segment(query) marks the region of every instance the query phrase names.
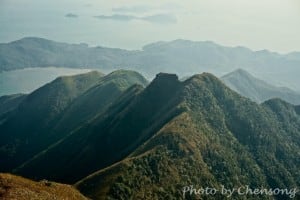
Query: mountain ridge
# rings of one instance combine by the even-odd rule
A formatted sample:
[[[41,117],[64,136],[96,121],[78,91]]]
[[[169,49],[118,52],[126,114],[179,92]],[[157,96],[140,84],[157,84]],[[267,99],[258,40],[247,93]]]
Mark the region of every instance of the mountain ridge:
[[[272,132],[274,138],[280,137],[274,129],[270,129],[272,125],[264,116],[266,115],[275,120],[274,116],[261,105],[252,102],[229,89],[214,76],[205,73],[201,75],[196,75],[181,83],[185,86],[182,92],[186,94],[185,103],[181,104],[185,108],[183,112],[164,125],[160,130],[123,160],[90,175],[75,184],[78,189],[89,197],[95,199],[116,198],[159,199],[163,197],[169,199],[183,199],[182,188],[186,185],[198,185],[202,187],[220,187],[220,184],[230,187],[237,185],[249,184],[253,187],[276,187],[283,184],[294,185],[299,185],[299,180],[290,179],[289,172],[273,157],[273,153],[267,153],[271,150],[259,147],[264,145],[258,138],[267,142],[276,143],[284,138],[271,140],[263,130],[256,130],[257,125],[251,125],[252,116],[258,117],[254,123]],[[279,176],[267,171],[270,166],[274,165],[260,159],[264,154],[264,158],[273,159],[277,167],[273,169],[285,174]],[[255,108],[251,114],[245,112],[242,116],[236,111],[241,108],[246,109]],[[291,168],[294,174],[292,177],[297,178],[298,169]],[[221,194],[206,199],[225,198]],[[285,168],[290,165],[296,167],[297,159],[294,164],[285,164]],[[270,199],[273,197],[260,196],[261,199]],[[244,124],[245,128],[232,125]],[[192,199],[197,197],[191,195],[185,198]],[[257,197],[247,196],[247,199],[256,199]],[[244,198],[237,195],[233,198],[240,199]],[[240,119],[240,123],[236,123],[237,119],[233,115]],[[290,154],[297,157],[296,151]],[[238,177],[233,178],[230,174],[234,174]],[[297,141],[299,133],[295,132]],[[249,127],[250,131],[244,133]],[[256,180],[250,178],[256,176]],[[259,110],[258,115],[254,112]],[[197,101],[198,97],[202,99]],[[268,100],[272,102],[276,100]],[[230,109],[233,105],[234,109]]]
[[[188,76],[206,71],[219,76],[225,74],[238,68],[242,68],[252,73],[259,78],[267,81],[275,85],[282,85],[300,91],[298,79],[296,75],[300,73],[298,67],[300,60],[297,53],[281,54],[265,50],[259,51],[253,51],[244,47],[227,47],[211,42],[196,42],[185,40],[176,40],[168,42],[159,42],[146,45],[142,50],[124,50],[115,48],[97,47],[90,47],[85,44],[75,44],[59,43],[49,40],[38,38],[38,43],[33,36],[32,38],[0,45],[0,70],[10,70],[31,67],[45,67],[49,66],[98,69],[106,73],[114,70],[123,68],[140,71],[148,78],[152,78],[159,72],[166,72],[178,74],[181,77]]]
[[[296,105],[300,104],[300,94],[288,88],[284,87],[277,87],[255,77],[245,70],[241,69],[238,69],[225,75],[221,77],[221,80],[228,86],[240,94],[251,99],[252,100],[261,103],[269,99],[276,98],[280,98],[286,101]]]
[[[156,117],[160,116],[162,120],[167,120],[169,116],[172,117],[172,113],[177,111],[160,112],[160,106],[166,109],[169,105],[163,102],[173,101],[168,98],[161,97],[157,99],[148,99],[147,97],[153,93],[160,92],[162,95],[169,94],[176,88],[170,91],[167,85],[163,87],[154,83],[160,82],[167,83],[169,80],[170,75],[162,74],[157,76],[156,81],[149,85],[147,90],[142,91],[139,96],[135,94],[131,98],[131,102],[128,102],[126,107],[120,105],[118,99],[111,107],[112,109],[108,109],[108,112],[103,114],[74,133],[65,141],[49,151],[48,154],[36,160],[34,160],[25,167],[18,170],[18,173],[25,174],[27,176],[31,176],[35,173],[32,169],[37,168],[47,162],[47,156],[56,157],[59,161],[62,154],[70,154],[67,152],[76,152],[83,148],[87,151],[82,155],[84,158],[81,162],[81,164],[75,167],[66,163],[64,165],[67,171],[61,170],[62,165],[60,165],[66,161],[61,160],[59,163],[51,163],[52,169],[43,170],[39,174],[46,173],[43,175],[63,173],[64,179],[70,181],[74,181],[75,177],[79,177],[88,174],[87,171],[92,172],[92,169],[106,166],[118,160],[129,153],[142,141],[143,141],[151,135],[153,131],[162,125],[162,122],[156,122]],[[103,158],[96,162],[93,158],[93,154],[95,157],[95,151],[98,152],[98,158]],[[76,150],[60,152],[63,149],[67,148],[75,148]],[[171,76],[171,81],[178,81],[177,77]],[[74,147],[74,143],[78,142],[77,138],[81,138],[79,144]],[[80,169],[84,166],[88,166],[86,170]],[[56,180],[61,180],[62,176],[58,176]],[[74,157],[70,155],[66,155],[62,157]],[[93,141],[98,141],[102,144],[97,144]],[[69,173],[70,169],[68,168],[72,168],[72,173]],[[76,175],[73,175],[74,171],[76,171]],[[105,135],[109,132],[110,136]],[[162,89],[167,87],[167,90]],[[111,156],[113,152],[115,155]],[[110,112],[115,109],[115,111]],[[74,159],[79,159],[75,157]]]
[[[168,73],[159,73],[152,82],[144,86],[136,81],[112,101],[103,112],[86,121],[80,122],[80,126],[60,141],[42,152],[32,159],[15,169],[14,173],[35,179],[45,178],[66,183],[73,183],[86,196],[93,199],[184,199],[183,188],[192,184],[195,188],[206,187],[220,189],[221,185],[227,188],[234,188],[248,185],[252,188],[297,188],[300,184],[299,158],[300,146],[300,123],[299,106],[295,106],[280,99],[271,99],[261,104],[256,103],[232,90],[228,87],[218,78],[210,73],[197,74],[181,82],[176,74]],[[256,199],[259,197],[250,195],[242,196],[234,193],[233,199]],[[214,196],[206,196],[207,199],[226,198],[221,193]],[[194,199],[200,196],[186,194],[186,199]],[[259,199],[272,199],[272,196],[260,195]],[[287,195],[280,195],[273,198],[286,199]],[[139,75],[133,80],[140,80]]]
[[[98,72],[91,72],[79,75],[59,77],[52,82],[38,89],[27,96],[0,127],[1,132],[0,153],[2,159],[7,161],[1,166],[1,170],[5,170],[12,167],[16,168],[30,158],[41,151],[45,148],[68,135],[70,131],[77,128],[82,123],[87,121],[95,115],[106,109],[110,103],[122,93],[122,91],[134,84],[139,83],[144,86],[147,82],[140,74],[126,70],[113,72],[112,74],[104,76]],[[91,104],[92,107],[85,106],[86,104]],[[87,96],[88,93],[92,96]],[[8,164],[12,165],[5,167]],[[17,122],[18,126],[15,125]]]

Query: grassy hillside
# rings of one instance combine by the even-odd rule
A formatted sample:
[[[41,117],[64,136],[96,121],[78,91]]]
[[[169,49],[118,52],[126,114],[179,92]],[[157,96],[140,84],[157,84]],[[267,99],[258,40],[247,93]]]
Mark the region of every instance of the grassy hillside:
[[[216,78],[209,74],[202,74],[193,77],[180,84],[177,88],[177,96],[183,100],[178,105],[183,111],[167,122],[150,139],[143,143],[127,157],[123,160],[99,171],[78,182],[77,187],[85,194],[94,199],[118,198],[123,199],[183,199],[182,187],[192,185],[196,188],[204,187],[210,187],[221,189],[221,184],[228,188],[236,188],[247,185],[253,188],[288,188],[299,187],[299,142],[299,115],[295,115],[295,109],[290,104],[289,109],[281,108],[287,115],[281,115],[279,110],[272,109],[265,105],[258,105],[232,91],[224,85]],[[235,194],[234,199],[274,199],[269,195],[256,196],[240,196]],[[215,196],[201,196],[206,199],[226,198],[219,194]],[[195,195],[187,195],[186,199],[195,199]],[[292,124],[294,126],[285,125],[283,119]],[[282,199],[289,198],[283,196],[277,197]],[[279,114],[282,119],[277,118]]]
[[[4,163],[0,166],[1,170],[7,170],[15,167],[45,148],[52,143],[63,137],[65,133],[54,133],[50,130],[57,121],[59,117],[72,102],[75,99],[91,87],[96,84],[103,75],[98,72],[90,72],[85,74],[73,76],[60,77],[50,83],[43,86],[27,96],[0,127],[0,156]]]
[[[24,94],[28,94],[32,92],[42,86],[52,81],[60,76],[68,76],[85,73],[92,71],[89,69],[76,69],[72,68],[54,67],[48,66],[50,67],[41,67],[21,69],[16,70],[6,71],[0,72],[0,96],[7,95],[17,94],[21,93]]]
[[[0,115],[11,111],[18,107],[19,104],[25,99],[26,95],[24,94],[15,94],[13,95],[9,95],[1,96],[0,99]]]
[[[141,87],[145,86],[149,83],[143,76],[136,72],[123,70],[119,70],[111,73],[105,76],[96,72],[75,76],[58,78],[53,82],[39,89],[28,96],[22,103],[16,111],[0,128],[4,132],[0,135],[2,140],[0,151],[0,156],[6,162],[1,167],[2,170],[15,171],[25,165],[45,150],[58,143],[77,129],[88,123],[107,109],[116,99],[120,97],[123,91],[136,84],[142,85]]]
[[[141,91],[142,87],[138,85],[134,85],[126,91],[122,96],[118,98],[106,112],[87,124],[83,124],[81,128],[59,143],[49,149],[25,165],[18,169],[17,173],[19,173],[31,177],[48,177],[54,180],[71,183],[102,167],[112,164],[116,161],[121,159],[128,154],[133,147],[129,148],[130,145],[136,142],[135,136],[140,132],[132,132],[127,129],[134,130],[136,126],[130,125],[126,128],[121,120],[125,118],[123,115],[123,111],[132,104],[135,98]],[[129,135],[119,136],[121,132],[125,133],[134,134],[133,138],[131,139],[127,137]],[[142,129],[137,126],[138,131]],[[45,164],[49,167],[44,168]],[[113,127],[109,127],[110,123]],[[37,168],[40,171],[37,173]],[[59,162],[52,162],[55,160]],[[132,121],[129,117],[128,120]],[[130,122],[135,124],[134,121]]]
[[[114,100],[120,96],[123,92],[134,84],[138,84],[144,87],[149,83],[143,76],[138,73],[133,71],[123,70],[117,70],[101,78],[97,84],[75,100],[66,110],[57,124],[54,129],[57,132],[67,132],[72,130],[95,117],[102,114],[111,104]]]
[[[130,71],[117,71],[101,78],[92,88],[77,97],[64,111],[55,126],[57,133],[67,135],[38,152],[14,169],[15,173],[36,179],[44,178],[74,184],[87,197],[94,199],[195,199],[203,197],[205,199],[226,199],[220,192],[213,196],[202,196],[183,194],[183,188],[192,184],[194,188],[209,187],[221,190],[222,185],[228,189],[243,187],[272,189],[277,188],[300,188],[300,155],[300,122],[299,107],[278,99],[272,99],[260,104],[243,97],[226,86],[216,77],[208,73],[199,74],[180,82],[175,74],[159,73],[149,85],[138,73]],[[274,196],[264,195],[239,195],[235,192],[231,198],[236,199],[290,199],[285,195]],[[1,151],[9,149],[3,146]]]
[[[21,177],[9,174],[5,174],[1,173],[0,176],[0,198],[3,200],[14,200],[12,199],[19,200],[52,200],[56,199],[67,200],[86,200],[88,199],[81,194],[75,189],[71,186],[48,181],[44,180],[37,182],[32,181]]]
[[[12,95],[8,95],[2,96],[0,98],[0,125],[4,123],[7,119],[9,119],[13,112],[26,97],[28,95],[22,94],[16,94]]]

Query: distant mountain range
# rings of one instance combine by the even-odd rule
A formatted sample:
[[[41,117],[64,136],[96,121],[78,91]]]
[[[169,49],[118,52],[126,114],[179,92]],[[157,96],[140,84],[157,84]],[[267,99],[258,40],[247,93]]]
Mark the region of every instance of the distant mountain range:
[[[181,82],[176,74],[159,73],[150,84],[138,72],[122,70],[106,75],[95,72],[69,77],[61,77],[26,96],[17,107],[7,112],[2,119],[0,127],[0,171],[11,172],[35,179],[46,179],[74,184],[84,195],[92,199],[183,199],[182,187],[193,185],[195,188],[208,187],[220,189],[221,185],[230,188],[248,185],[252,188],[299,188],[300,184],[300,131],[300,123],[299,106],[295,106],[279,99],[274,99],[258,104],[242,96],[230,89],[212,74],[206,73],[195,75]],[[233,199],[258,199],[255,195],[241,196],[234,194]],[[221,193],[207,199],[219,199],[226,198]],[[273,199],[273,196],[261,195],[259,199]],[[186,194],[186,199],[196,199],[194,195]],[[288,198],[288,195],[274,196],[279,199]]]
[[[277,87],[267,83],[264,81],[256,78],[246,71],[241,69],[239,69],[232,72],[221,77],[221,80],[229,87],[243,96],[247,97],[259,103],[261,103],[267,100],[274,98],[279,98],[288,102],[296,105],[300,105],[300,93],[294,91],[288,88],[284,87]]]
[[[138,71],[142,73],[148,78],[153,78],[158,72],[165,72],[176,73],[182,77],[187,76],[206,71],[220,76],[239,68],[245,69],[255,76],[272,84],[289,87],[300,92],[300,81],[298,77],[300,73],[300,53],[280,54],[265,50],[261,51],[255,51],[242,47],[227,47],[221,46],[212,42],[195,42],[184,40],[177,40],[169,42],[158,42],[144,46],[142,50],[136,50],[132,51],[119,49],[100,47],[90,47],[85,44],[69,44],[56,42],[40,38],[29,37],[9,43],[0,44],[0,71],[19,69],[29,67],[46,67],[50,66],[80,68],[95,68],[106,73],[118,69],[129,69]]]

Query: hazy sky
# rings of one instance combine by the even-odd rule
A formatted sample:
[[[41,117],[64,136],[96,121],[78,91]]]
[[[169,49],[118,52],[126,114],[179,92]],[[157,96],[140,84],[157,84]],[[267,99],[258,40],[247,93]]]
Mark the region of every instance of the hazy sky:
[[[27,36],[37,36],[59,41],[77,43],[84,42],[89,44],[130,49],[139,49],[145,44],[161,40],[186,39],[200,41],[210,40],[228,46],[246,46],[255,50],[266,49],[282,52],[300,51],[300,0],[171,0],[153,0],[149,1],[135,0],[106,1],[102,0],[0,0],[0,42],[7,42]]]

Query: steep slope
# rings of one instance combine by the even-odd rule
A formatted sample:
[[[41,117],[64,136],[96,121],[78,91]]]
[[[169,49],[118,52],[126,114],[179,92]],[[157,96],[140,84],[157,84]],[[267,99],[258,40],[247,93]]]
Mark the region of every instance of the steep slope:
[[[130,88],[104,113],[89,123],[83,126],[69,137],[60,143],[49,149],[30,162],[18,169],[17,173],[31,177],[46,177],[53,180],[59,180],[65,182],[73,182],[83,177],[96,170],[110,165],[117,161],[122,159],[150,137],[181,110],[176,107],[178,100],[176,97],[178,87],[180,83],[175,75],[170,75],[160,74],[145,90],[141,92],[142,88],[136,85]]]
[[[284,100],[293,104],[300,104],[300,94],[287,88],[273,86],[269,84],[264,81],[258,79],[253,76],[246,71],[241,69],[238,69],[222,77],[221,78],[227,86],[234,90],[240,94],[253,100],[259,103],[263,102],[269,99],[276,98],[280,98]]]
[[[3,200],[10,200],[14,199],[19,200],[47,200],[62,199],[69,200],[67,199],[78,200],[87,200],[87,198],[82,195],[74,188],[72,186],[55,183],[44,180],[39,182],[35,182],[24,178],[8,174],[0,174],[0,198]]]
[[[12,114],[12,113],[26,97],[28,95],[22,94],[15,94],[13,95],[9,95],[1,96],[0,99],[0,125],[4,123]]]
[[[221,191],[221,184],[228,188],[248,187],[253,188],[287,188],[292,189],[300,185],[299,173],[300,131],[300,119],[292,105],[285,103],[277,104],[275,99],[260,105],[242,97],[225,86],[216,78],[209,74],[201,74],[193,77],[181,83],[176,83],[176,99],[180,101],[174,105],[182,110],[171,118],[145,142],[124,159],[85,178],[76,184],[80,191],[90,198],[97,199],[191,199],[199,198],[212,199],[222,199],[226,197],[220,194],[204,196],[186,193],[184,198],[183,188],[191,185],[195,188],[216,188]],[[238,199],[274,199],[268,195],[239,195],[235,192],[231,198]],[[275,195],[274,197],[284,199],[289,197]],[[293,127],[285,124],[285,122],[293,123]],[[172,94],[168,93],[169,98],[175,98]],[[152,95],[158,97],[158,93]]]
[[[298,115],[300,115],[300,105],[296,106],[295,105],[295,109]]]
[[[89,69],[76,69],[72,68],[54,67],[41,67],[21,69],[16,70],[6,71],[0,72],[0,96],[6,95],[19,94],[19,93],[28,94],[48,83],[54,80],[58,77],[63,76],[69,76],[73,75],[86,73],[92,71]]]
[[[146,86],[148,83],[144,77],[138,73],[133,71],[119,70],[105,76],[103,76],[95,72],[86,74],[95,78],[95,82],[83,91],[81,87],[76,87],[82,91],[72,100],[66,104],[64,98],[68,98],[68,93],[60,93],[61,88],[64,84],[57,87],[40,88],[45,92],[37,96],[41,99],[36,99],[30,102],[35,108],[25,105],[25,108],[36,112],[37,116],[31,113],[26,113],[30,116],[29,120],[23,116],[24,110],[19,110],[12,119],[8,120],[9,124],[7,123],[0,127],[3,131],[2,137],[4,142],[1,151],[1,155],[5,161],[5,165],[1,166],[4,170],[10,171],[15,168],[21,167],[31,160],[35,158],[34,155],[48,148],[66,137],[75,130],[102,113],[121,95],[123,91],[135,84]],[[22,129],[16,126],[16,122],[15,117],[24,124]],[[8,130],[12,130],[16,127],[14,135],[10,134]],[[53,109],[51,107],[56,108],[57,105],[63,105],[63,108]],[[44,102],[49,99],[57,98],[52,102]],[[80,80],[84,83],[88,83],[92,80]],[[71,77],[74,79],[85,75]],[[10,154],[9,150],[14,151]],[[94,75],[98,75],[97,79]],[[40,106],[41,109],[36,109]]]
[[[26,97],[28,95],[22,94],[16,94],[12,95],[8,95],[2,96],[0,98],[0,125],[4,123],[12,114],[13,112],[18,106]]]
[[[0,157],[3,162],[0,167],[1,170],[7,170],[15,167],[45,148],[52,143],[64,136],[65,133],[54,133],[50,131],[54,124],[56,123],[60,116],[71,103],[75,99],[91,87],[97,83],[102,76],[102,74],[98,72],[89,72],[89,73],[73,76],[60,77],[48,84],[38,89],[26,97],[3,124],[0,127]]]
[[[98,83],[93,87],[74,101],[71,105],[67,108],[62,117],[54,128],[55,132],[66,132],[70,131],[79,126],[83,126],[81,124],[99,115],[107,109],[115,99],[119,97],[121,94],[123,92],[134,84],[138,84],[144,87],[149,83],[142,75],[138,73],[133,71],[123,70],[118,70],[111,73],[100,79]]]
[[[272,189],[277,188],[286,188],[292,191],[300,186],[300,154],[300,123],[299,106],[295,106],[278,99],[271,99],[260,105],[238,94],[227,87],[218,79],[212,75],[207,73],[195,75],[181,83],[176,75],[161,73],[145,88],[136,84],[125,90],[108,104],[93,117],[86,115],[82,115],[84,123],[74,129],[63,138],[44,149],[13,171],[19,174],[37,179],[45,178],[64,182],[73,183],[77,181],[76,186],[84,195],[93,199],[193,199],[197,198],[212,199],[222,199],[226,197],[220,193],[213,196],[200,196],[187,193],[183,194],[183,188],[191,185],[195,188],[208,187],[220,190],[222,186],[232,189],[241,187],[260,188]],[[96,92],[92,92],[96,88],[100,89],[115,82],[108,78],[107,84],[101,82],[80,96],[66,109],[71,108],[74,103],[82,97],[82,102],[88,101]],[[236,199],[274,199],[269,195],[239,195],[235,192],[231,198]],[[288,199],[291,195],[274,195],[275,199]],[[111,78],[115,74],[123,76],[124,70],[107,75]],[[145,80],[138,75],[134,79],[140,81]],[[78,110],[84,103],[72,108]]]
[[[299,133],[300,129],[299,122],[300,124],[299,114],[300,116],[299,110],[299,106],[295,106],[288,103],[280,99],[272,99],[267,101],[262,104],[265,107],[270,109],[275,115],[277,120],[280,124],[280,125],[285,132],[286,134],[285,136],[289,138],[294,140],[293,142],[300,146],[300,137]],[[292,143],[288,144],[286,145],[288,146],[292,144]],[[300,174],[300,170],[299,173],[298,178]]]
[[[12,95],[8,95],[2,96],[0,98],[0,116],[5,113],[9,112],[17,108],[20,103],[24,100],[27,95],[23,94],[16,94]]]

